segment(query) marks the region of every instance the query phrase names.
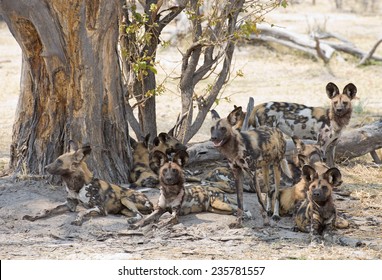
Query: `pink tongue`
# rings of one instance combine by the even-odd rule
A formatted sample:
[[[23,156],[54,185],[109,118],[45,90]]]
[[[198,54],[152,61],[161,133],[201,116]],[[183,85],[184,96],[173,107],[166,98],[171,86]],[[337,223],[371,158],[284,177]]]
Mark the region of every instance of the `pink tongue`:
[[[214,146],[220,146],[222,142],[223,141],[213,141]]]

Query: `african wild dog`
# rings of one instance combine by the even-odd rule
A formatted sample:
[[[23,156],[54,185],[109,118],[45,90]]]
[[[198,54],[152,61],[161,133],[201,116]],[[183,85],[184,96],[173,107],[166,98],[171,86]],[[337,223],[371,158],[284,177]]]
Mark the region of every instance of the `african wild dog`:
[[[310,139],[317,140],[323,154],[325,161],[330,166],[334,166],[334,157],[335,149],[342,131],[349,122],[352,114],[352,106],[351,101],[356,97],[357,89],[354,84],[350,83],[345,86],[342,95],[335,84],[330,82],[326,87],[326,92],[331,101],[331,105],[329,109],[325,109],[320,107],[310,107],[301,104],[281,102],[268,102],[255,106],[249,118],[249,124],[254,127],[265,125],[279,128],[282,132],[291,137],[296,136],[302,139]]]
[[[177,224],[179,215],[186,215],[191,213],[208,212],[223,214],[234,214],[237,210],[237,206],[230,202],[224,193],[215,188],[211,188],[199,186],[187,187],[184,186],[184,174],[182,168],[188,160],[188,155],[186,151],[178,151],[174,156],[171,162],[166,154],[156,150],[153,154],[152,159],[158,167],[156,170],[159,170],[160,195],[156,206],[154,212],[136,223],[131,223],[131,228],[140,228],[153,222],[157,222],[164,213],[168,211],[172,214],[171,218],[163,221],[158,225],[161,227],[170,224]]]
[[[280,216],[292,215],[295,211],[297,207],[301,204],[301,202],[305,200],[307,191],[310,183],[313,179],[313,175],[317,172],[309,165],[305,165],[302,169],[302,173],[299,182],[290,187],[287,187],[280,190],[279,200],[280,206]],[[272,205],[276,204],[276,199],[277,199],[275,195],[273,195],[272,200]]]
[[[226,118],[224,119],[218,119],[215,124],[211,128],[211,140],[216,148],[228,159],[231,168],[234,174],[236,187],[239,211],[237,217],[237,223],[230,225],[232,227],[241,226],[242,221],[243,193],[243,177],[245,171],[252,179],[251,182],[257,194],[258,199],[262,207],[267,211],[268,215],[273,212],[272,218],[279,221],[279,205],[277,199],[274,207],[271,211],[271,191],[269,181],[269,174],[270,166],[273,165],[275,184],[275,194],[278,199],[281,173],[280,166],[288,174],[288,169],[285,157],[286,142],[280,130],[276,128],[266,127],[261,127],[254,129],[241,132],[233,128]],[[256,170],[258,166],[262,168],[264,181],[267,191],[267,204],[265,208],[264,204],[259,186],[256,181]]]
[[[172,153],[176,153],[176,152],[181,150],[186,151],[187,147],[184,145],[170,133],[171,132],[167,133],[161,132],[158,136],[154,138],[153,142],[153,146],[150,151],[152,152],[156,151],[160,151],[168,155]]]
[[[137,142],[131,138],[131,145],[133,149],[133,167],[131,171],[129,180],[131,184],[130,187],[132,188],[141,187],[145,187],[154,188],[158,186],[159,182],[157,174],[152,171],[150,167],[149,150],[149,140],[150,134],[147,134],[143,141]]]
[[[314,173],[313,178],[309,185],[306,198],[298,209],[295,217],[296,229],[305,232],[309,232],[311,236],[311,242],[315,243],[321,240],[321,238],[331,234],[331,230],[335,227],[335,224],[337,213],[332,196],[332,192],[333,186],[337,184],[338,181],[341,181],[341,172],[336,168],[334,167],[329,169],[321,175],[316,172]]]
[[[157,187],[159,183],[157,174],[153,170],[150,166],[150,155],[155,151],[160,151],[166,154],[170,154],[182,150],[186,150],[187,147],[169,133],[162,132],[158,136],[154,138],[152,146],[149,143],[150,134],[146,135],[143,141],[137,142],[131,138],[131,145],[133,149],[133,159],[134,163],[131,171],[130,180],[131,186],[132,188],[141,187],[148,187],[152,188]]]
[[[313,144],[306,144],[296,137],[292,137],[294,143],[295,143],[297,150],[297,164],[301,169],[305,165],[309,165],[320,175],[325,173],[329,168],[323,161],[321,151],[318,146],[319,145]],[[336,216],[335,227],[341,229],[349,227],[349,222],[341,216]],[[341,194],[340,187],[343,181],[339,179],[335,181],[332,187],[335,194]]]
[[[71,223],[74,225],[81,225],[85,217],[95,214],[101,215],[116,214],[122,214],[137,220],[142,218],[144,214],[150,214],[153,210],[153,206],[149,199],[142,193],[129,189],[125,189],[117,185],[108,183],[108,182],[94,178],[92,173],[88,168],[84,160],[87,155],[91,152],[91,146],[84,146],[78,149],[76,145],[71,140],[70,145],[70,151],[60,156],[52,163],[45,167],[46,171],[53,175],[60,175],[66,184],[67,196],[67,201],[51,210],[47,210],[42,214],[34,216],[27,215],[22,218],[33,222],[38,219],[46,218],[62,214],[69,211],[73,212],[76,211],[77,205],[80,203],[88,209],[78,213],[77,218]]]

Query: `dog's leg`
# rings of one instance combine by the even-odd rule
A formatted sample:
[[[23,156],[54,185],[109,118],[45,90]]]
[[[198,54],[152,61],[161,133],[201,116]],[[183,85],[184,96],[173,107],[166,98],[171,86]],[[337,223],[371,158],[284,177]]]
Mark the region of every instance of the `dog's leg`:
[[[311,218],[310,231],[311,245],[317,245],[320,243],[322,243],[322,238],[320,234],[321,233],[322,223],[322,219],[317,211],[318,210],[313,209],[313,210],[310,217]]]
[[[85,218],[93,214],[101,215],[105,216],[106,215],[97,205],[96,207],[89,209],[86,210],[79,213],[74,221],[71,222],[72,225],[81,226],[83,223],[84,218]]]
[[[221,214],[233,214],[237,212],[238,207],[229,201],[229,200],[224,193],[215,193],[211,192],[207,195],[209,195],[209,205],[208,212],[216,213]],[[222,197],[219,196],[224,196]]]
[[[123,205],[127,208],[122,209],[121,213],[126,216],[131,218],[128,220],[132,223],[134,223],[142,219],[143,217],[143,216],[137,208],[134,202],[133,202],[126,197],[124,197],[120,200],[122,204]]]
[[[67,199],[67,201],[63,204],[61,204],[54,208],[50,210],[45,210],[42,214],[34,216],[26,215],[22,217],[23,220],[34,221],[40,219],[47,218],[55,216],[60,215],[67,212],[73,212],[75,211],[78,204],[78,201],[75,199]]]
[[[272,208],[271,210],[272,204],[272,195],[269,180],[269,165],[265,165],[267,166],[262,166],[262,170],[265,187],[267,194],[266,207],[266,211],[269,217],[270,216],[272,215]]]
[[[281,172],[279,163],[274,163],[273,168],[274,172],[275,190],[275,202],[274,206],[272,219],[275,221],[279,221],[280,219],[279,209],[280,207],[280,186]]]
[[[242,168],[239,166],[235,165],[234,167],[233,165],[233,173],[235,178],[235,182],[237,195],[237,207],[238,205],[237,214],[237,218],[236,222],[230,224],[229,227],[232,228],[238,228],[242,227],[243,213],[243,178],[244,176]]]
[[[181,205],[179,205],[177,206],[172,208],[172,213],[171,217],[165,220],[159,222],[158,224],[158,228],[161,228],[166,226],[170,224],[174,225],[178,223],[179,221],[180,212],[181,208]]]
[[[130,221],[127,222],[131,225],[129,227],[132,229],[136,229],[142,227],[143,227],[153,222],[157,222],[162,215],[162,214],[166,212],[165,209],[158,207],[150,214],[143,219],[142,219],[137,222],[128,220]]]

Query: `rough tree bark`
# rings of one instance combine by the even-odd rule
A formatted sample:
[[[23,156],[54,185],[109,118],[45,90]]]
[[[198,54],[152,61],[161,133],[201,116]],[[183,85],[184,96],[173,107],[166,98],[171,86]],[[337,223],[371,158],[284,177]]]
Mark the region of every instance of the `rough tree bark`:
[[[93,149],[87,161],[96,176],[116,182],[127,182],[131,156],[120,69],[117,52],[119,19],[122,3],[117,0],[70,0],[66,1],[54,0],[50,1],[38,0],[1,0],[0,11],[23,52],[21,80],[21,91],[13,131],[10,166],[13,171],[18,172],[26,168],[30,174],[44,174],[44,166],[50,162],[65,151],[66,144],[70,139],[82,143],[90,143]]]

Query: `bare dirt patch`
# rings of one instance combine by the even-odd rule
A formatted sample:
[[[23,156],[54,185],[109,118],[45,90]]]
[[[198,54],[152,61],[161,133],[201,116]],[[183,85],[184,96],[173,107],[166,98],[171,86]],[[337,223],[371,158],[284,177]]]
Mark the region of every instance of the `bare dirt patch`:
[[[182,217],[179,225],[164,229],[146,228],[141,231],[127,231],[127,222],[123,216],[94,217],[80,227],[69,225],[75,217],[74,212],[45,220],[30,222],[20,219],[24,214],[34,214],[63,202],[66,195],[63,187],[50,185],[46,180],[19,179],[8,177],[0,178],[0,259],[382,259],[382,209],[382,172],[381,167],[371,163],[371,157],[365,157],[339,166],[344,176],[343,189],[350,192],[350,196],[336,198],[336,204],[342,215],[350,221],[350,228],[336,231],[343,244],[329,244],[324,247],[310,247],[307,234],[292,231],[293,221],[288,217],[268,227],[263,227],[254,195],[245,193],[245,202],[256,218],[246,221],[243,229],[229,229],[228,226],[236,217],[204,213]],[[274,46],[259,45],[255,46],[241,45],[236,51],[234,72],[242,69],[245,77],[236,79],[225,88],[224,95],[230,97],[232,103],[222,102],[215,108],[224,116],[233,109],[233,104],[245,106],[250,95],[258,103],[272,100],[297,102],[315,106],[328,105],[328,100],[324,90],[327,83],[331,80],[341,87],[352,81],[358,88],[358,99],[355,104],[357,115],[350,125],[358,125],[380,117],[382,108],[382,68],[379,63],[360,68],[355,67],[358,61],[353,57],[342,55],[333,59],[330,65],[333,76],[322,64],[291,50]],[[313,8],[307,4],[293,6],[270,14],[268,21],[298,32],[307,32],[307,21],[314,19],[318,22],[326,22],[326,30],[342,35],[366,51],[379,39],[381,17],[377,15],[360,15],[334,10],[329,0]],[[12,126],[19,92],[21,55],[18,46],[4,24],[0,22],[0,172],[9,161],[9,146],[11,142]],[[158,119],[159,131],[168,131],[172,124],[167,119],[175,119],[179,109],[177,82],[176,46],[159,51],[159,59],[165,68],[159,73],[162,80],[170,72],[166,94],[158,98]],[[205,124],[193,141],[207,140],[209,136],[210,121],[206,120]],[[152,190],[148,194],[154,201],[158,191]]]

